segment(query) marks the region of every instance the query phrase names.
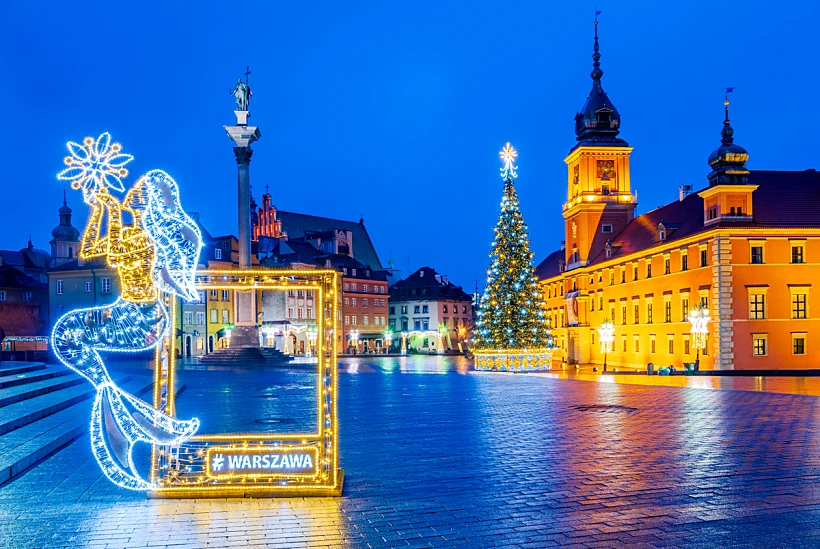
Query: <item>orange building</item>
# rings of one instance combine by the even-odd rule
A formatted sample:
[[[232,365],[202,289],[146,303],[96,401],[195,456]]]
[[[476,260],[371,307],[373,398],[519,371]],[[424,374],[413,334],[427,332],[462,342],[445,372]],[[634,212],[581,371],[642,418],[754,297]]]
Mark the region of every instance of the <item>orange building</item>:
[[[745,166],[749,154],[734,142],[727,99],[720,146],[709,156],[708,186],[693,194],[689,185],[680,187],[680,200],[636,217],[637,195],[632,192],[629,161],[632,148],[619,136],[621,117],[602,88],[596,23],[592,90],[581,112],[575,116],[577,143],[565,159],[568,169],[568,200],[563,206],[566,244],[539,264],[536,273],[546,298],[546,308],[559,350],[554,357],[572,364],[604,362],[597,328],[607,319],[615,323],[615,339],[606,359],[609,366],[645,368],[647,364],[680,366],[695,361],[696,353],[688,316],[693,307],[703,304],[711,317],[706,348],[700,352],[700,369],[797,369],[820,368],[820,354],[810,338],[820,336],[820,306],[812,308],[812,285],[820,276],[820,172],[750,171]]]

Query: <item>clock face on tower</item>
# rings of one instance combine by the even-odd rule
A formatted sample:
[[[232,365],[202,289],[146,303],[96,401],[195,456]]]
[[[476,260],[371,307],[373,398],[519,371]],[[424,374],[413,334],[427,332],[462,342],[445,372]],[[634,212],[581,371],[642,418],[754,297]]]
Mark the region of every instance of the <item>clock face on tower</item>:
[[[615,173],[614,160],[597,160],[597,175],[598,179],[602,178],[606,175],[610,179],[615,179]]]

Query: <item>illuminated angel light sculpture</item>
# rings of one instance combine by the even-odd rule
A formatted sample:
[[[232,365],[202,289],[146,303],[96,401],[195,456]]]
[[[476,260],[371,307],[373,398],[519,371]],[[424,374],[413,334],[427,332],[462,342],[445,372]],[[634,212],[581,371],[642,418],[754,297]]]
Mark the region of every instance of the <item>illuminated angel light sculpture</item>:
[[[140,477],[132,457],[135,442],[141,441],[150,444],[176,446],[194,434],[200,425],[197,419],[179,420],[163,413],[117,386],[107,371],[100,353],[138,351],[155,348],[167,334],[170,322],[162,297],[163,291],[189,301],[198,297],[194,284],[194,276],[203,240],[196,225],[181,207],[177,183],[165,171],[153,170],[141,177],[120,202],[109,190],[125,191],[122,180],[128,173],[124,166],[134,158],[121,152],[121,145],[112,142],[109,133],[103,133],[98,139],[86,138],[82,145],[72,142],[66,144],[70,154],[64,161],[68,167],[57,175],[58,179],[71,182],[72,189],[83,191],[83,201],[91,207],[91,215],[83,235],[79,259],[105,258],[109,266],[117,271],[122,295],[112,304],[71,311],[58,320],[52,332],[52,348],[61,362],[91,382],[97,390],[91,416],[91,440],[93,452],[104,474],[117,485],[134,490],[149,490],[156,487]]]

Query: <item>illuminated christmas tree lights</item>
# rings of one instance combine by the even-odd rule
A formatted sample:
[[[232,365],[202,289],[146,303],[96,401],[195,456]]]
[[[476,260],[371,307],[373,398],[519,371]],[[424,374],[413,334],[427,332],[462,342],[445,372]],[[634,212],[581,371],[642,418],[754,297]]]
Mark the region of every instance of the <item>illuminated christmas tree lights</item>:
[[[504,163],[501,174],[505,181],[500,213],[490,254],[491,264],[487,272],[487,285],[481,298],[478,314],[475,350],[480,351],[520,351],[524,350],[543,351],[551,355],[552,343],[543,309],[544,305],[542,297],[538,291],[527,228],[520,211],[514,183],[517,167],[513,162],[518,153],[508,142],[499,155]]]

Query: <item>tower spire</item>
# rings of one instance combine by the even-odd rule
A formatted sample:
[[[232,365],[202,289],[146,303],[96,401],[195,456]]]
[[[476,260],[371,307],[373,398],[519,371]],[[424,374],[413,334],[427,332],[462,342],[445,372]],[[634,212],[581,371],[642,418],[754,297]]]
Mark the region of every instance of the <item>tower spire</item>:
[[[590,74],[596,86],[600,86],[600,80],[603,75],[603,71],[600,67],[600,60],[601,56],[599,52],[598,23],[598,17],[601,13],[601,11],[596,9],[594,21],[594,52],[592,57],[593,59],[593,69]]]
[[[726,92],[724,104],[725,108],[725,118],[723,127],[721,131],[721,143],[724,145],[729,145],[733,144],[733,129],[731,126],[729,115],[729,106],[730,102],[727,94],[734,92],[734,87],[731,88],[726,88]]]

